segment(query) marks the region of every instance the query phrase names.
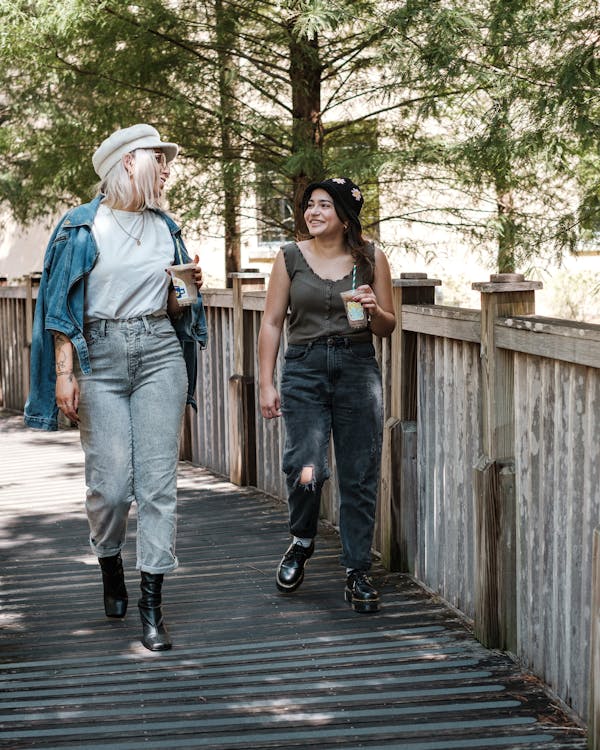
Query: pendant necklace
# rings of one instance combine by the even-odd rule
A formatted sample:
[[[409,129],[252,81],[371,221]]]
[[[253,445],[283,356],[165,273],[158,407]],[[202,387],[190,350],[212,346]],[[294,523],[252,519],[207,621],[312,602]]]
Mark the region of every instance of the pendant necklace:
[[[119,227],[125,234],[136,242],[137,246],[141,246],[141,240],[143,235],[145,222],[145,212],[142,212],[141,217],[141,231],[139,237],[137,237],[132,233],[130,232],[121,224],[112,208],[111,207],[110,211],[115,221]]]

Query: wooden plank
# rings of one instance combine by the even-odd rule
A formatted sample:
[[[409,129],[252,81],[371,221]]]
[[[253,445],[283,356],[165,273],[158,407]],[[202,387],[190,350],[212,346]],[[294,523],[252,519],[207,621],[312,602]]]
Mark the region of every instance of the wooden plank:
[[[246,290],[245,288],[243,302],[245,310],[263,313],[266,295],[266,290]]]
[[[589,726],[589,740],[588,744],[591,750],[600,750],[600,530],[596,528],[593,533],[592,584],[592,596],[590,626],[590,681],[588,718]]]
[[[184,413],[180,435],[180,441],[179,458],[183,461],[192,461],[192,424],[194,420],[195,413],[193,409],[190,405],[186,405]]]
[[[9,371],[8,362],[8,355],[9,349],[6,335],[7,317],[6,310],[8,302],[4,299],[0,298],[0,391],[2,399],[1,403],[4,408],[7,408],[8,388],[7,376]]]
[[[234,350],[233,373],[240,375],[245,375],[244,367],[245,359],[244,346],[246,342],[244,334],[243,286],[241,278],[235,278],[236,274],[233,274],[233,299],[234,303],[233,312],[233,333]]]
[[[27,296],[23,307],[20,312],[19,319],[19,333],[21,340],[21,387],[23,408],[29,394],[30,384],[30,368],[33,316],[32,279],[28,275],[27,292]]]
[[[7,354],[8,372],[8,382],[9,400],[6,405],[15,410],[22,410],[24,406],[23,395],[22,362],[22,348],[23,342],[20,336],[20,331],[18,323],[19,310],[23,304],[21,300],[10,300],[8,308],[8,320],[7,341],[9,349]]]
[[[497,323],[495,327],[496,338],[498,347],[514,351],[591,367],[600,368],[600,340],[595,329],[584,327],[575,330],[571,327],[566,327],[561,330],[558,326],[548,327],[531,321],[531,327],[523,325],[522,320],[517,327],[517,321],[509,319]]]
[[[514,461],[499,468],[498,477],[499,510],[498,565],[498,591],[500,648],[516,655],[518,649],[517,614],[517,584],[518,580],[517,561],[517,519],[515,473]]]
[[[538,288],[537,282],[514,282],[512,286],[497,281],[491,284],[474,284],[473,287],[481,290],[481,337],[483,452],[493,460],[511,458],[514,454],[514,412],[513,357],[511,352],[498,348],[496,340],[496,321],[501,317],[511,315],[526,315],[533,314],[535,310],[535,302],[534,289]]]
[[[229,453],[230,457],[229,478],[232,483],[242,487],[245,483],[245,473],[244,460],[245,448],[243,435],[244,431],[243,414],[243,375],[232,375],[229,380],[229,407],[228,411],[229,421]]]
[[[400,488],[396,483],[398,475],[397,467],[398,459],[394,449],[394,435],[401,423],[398,419],[391,417],[386,422],[384,427],[382,453],[382,466],[380,492],[380,501],[378,505],[378,521],[377,526],[378,548],[383,566],[391,570],[398,570],[398,554],[397,550],[398,538],[396,534],[397,526],[394,522],[394,505],[400,493]]]
[[[493,294],[500,293],[510,293],[513,297],[516,295],[521,295],[523,299],[527,299],[530,291],[543,289],[543,283],[540,281],[533,281],[529,280],[515,281],[510,280],[504,283],[498,279],[487,282],[480,282],[472,284],[472,288],[480,291],[485,294],[489,293]],[[512,274],[498,274],[497,277],[504,276],[509,276]]]
[[[414,575],[417,567],[418,531],[418,506],[417,449],[417,427],[416,422],[401,422],[398,442],[400,459],[399,466],[399,477],[395,480],[400,482],[398,502],[393,505],[393,516],[397,521],[398,557],[398,570]]]
[[[233,291],[230,289],[203,289],[202,294],[203,302],[206,307],[217,308],[233,308],[234,304],[233,297]]]
[[[26,299],[27,293],[25,285],[8,285],[10,286],[0,287],[0,299],[15,299],[22,300]],[[36,299],[39,291],[39,286],[35,285],[33,288],[33,299]]]
[[[498,648],[500,641],[500,627],[498,605],[498,540],[500,532],[500,519],[497,472],[496,462],[483,456],[474,469],[474,498],[476,513],[476,555],[475,620],[474,627],[477,638],[488,648]]]
[[[246,346],[253,346],[254,342],[249,339],[245,331],[247,316],[245,312],[245,301],[247,293],[257,291],[264,292],[266,274],[254,273],[240,273],[230,273],[233,283],[233,293],[234,313],[233,324],[234,346],[234,373],[244,375],[252,375],[247,369],[253,361],[252,354],[246,350]]]
[[[419,336],[419,405],[417,435],[419,516],[418,537],[420,566],[426,564],[426,568],[420,568],[419,578],[468,616],[473,618],[474,576],[474,526],[472,468],[481,453],[481,433],[479,391],[479,349],[477,345],[437,337]]]
[[[514,315],[498,322],[498,324],[515,330],[528,330],[537,333],[545,333],[566,338],[574,337],[574,338],[600,342],[600,324],[593,324],[580,321],[551,318],[551,317],[529,314],[524,316]]]
[[[594,446],[600,444],[600,374],[598,370],[523,354],[515,354],[515,443],[518,449],[515,456],[516,484],[518,488],[518,625],[519,641],[518,656],[570,702],[580,715],[587,716],[588,696],[593,531],[600,517],[600,466]]]
[[[323,526],[302,587],[291,597],[277,593],[273,573],[287,541],[285,508],[258,493],[236,487],[201,468],[181,464],[179,474],[179,570],[164,579],[164,610],[175,645],[172,651],[154,655],[139,645],[139,623],[134,604],[139,575],[135,571],[135,512],[132,517],[124,553],[126,577],[132,605],[124,621],[107,621],[102,612],[100,572],[88,549],[84,503],[83,460],[76,429],[50,434],[23,430],[20,418],[0,423],[0,455],[4,456],[0,501],[1,560],[3,569],[2,640],[0,647],[0,747],[21,750],[32,747],[59,750],[149,750],[191,748],[219,750],[312,748],[318,750],[405,748],[409,750],[523,749],[584,750],[586,734],[546,694],[544,686],[504,655],[483,649],[459,615],[406,576],[389,574],[376,564],[373,572],[384,601],[380,612],[363,618],[350,610],[343,599],[344,574],[338,563],[339,539]]]
[[[418,460],[417,472],[419,487],[419,540],[417,577],[435,590],[439,591],[438,569],[439,541],[437,533],[438,519],[435,476],[436,472],[436,445],[439,429],[435,399],[438,388],[435,365],[436,339],[429,336],[419,336],[418,345],[418,356],[420,372],[418,398],[419,419],[417,428]]]
[[[402,415],[402,384],[404,364],[403,357],[403,310],[402,306],[403,288],[393,288],[393,300],[394,310],[396,317],[396,325],[394,330],[391,335],[391,347],[392,353],[391,370],[392,368],[389,399],[389,409],[388,416],[400,419]]]
[[[390,404],[389,416],[405,420],[415,419],[416,401],[416,343],[413,335],[408,334],[408,343],[404,325],[404,314],[409,305],[430,304],[434,302],[435,289],[441,282],[436,279],[427,279],[427,275],[422,273],[404,274],[393,282],[393,298],[396,326],[391,335],[392,362]]]
[[[254,402],[254,381],[252,377],[234,375],[229,378],[229,441],[230,481],[239,486],[252,485],[256,484],[256,444]]]
[[[480,339],[480,312],[461,308],[449,308],[431,305],[431,306],[420,305],[408,306],[402,306],[402,330],[478,343]]]
[[[255,355],[255,351],[258,347],[258,341],[254,334],[253,321],[254,312],[244,309],[243,314],[243,327],[242,331],[243,343],[243,351],[242,374],[254,379],[255,369],[254,370]],[[258,381],[258,372],[256,378]]]

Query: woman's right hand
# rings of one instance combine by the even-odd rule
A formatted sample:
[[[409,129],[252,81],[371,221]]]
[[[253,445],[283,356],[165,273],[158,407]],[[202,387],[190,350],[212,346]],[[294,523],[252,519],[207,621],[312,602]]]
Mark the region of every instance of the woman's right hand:
[[[270,419],[281,416],[280,405],[280,398],[277,391],[273,385],[260,387],[260,405],[262,416],[266,419]]]
[[[68,419],[75,423],[79,423],[79,416],[77,412],[79,404],[79,386],[76,377],[71,371],[70,373],[57,374],[55,393],[57,406]]]

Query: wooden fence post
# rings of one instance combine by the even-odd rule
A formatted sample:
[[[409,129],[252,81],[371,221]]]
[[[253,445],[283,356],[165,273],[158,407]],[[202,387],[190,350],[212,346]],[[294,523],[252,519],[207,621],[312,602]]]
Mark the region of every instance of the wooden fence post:
[[[383,565],[390,570],[414,573],[415,567],[417,520],[416,443],[417,387],[417,334],[403,330],[402,319],[402,304],[434,304],[435,287],[441,284],[440,280],[427,278],[426,273],[405,273],[393,281],[394,306],[396,317],[396,327],[391,337],[391,388],[388,418],[384,430],[379,518],[380,548]]]
[[[266,274],[258,273],[239,272],[228,274],[232,280],[233,300],[234,373],[229,380],[229,433],[230,481],[239,486],[256,484],[256,438],[254,382],[254,343],[251,326],[246,324],[247,316],[244,310],[243,296],[245,291],[264,290]]]
[[[531,315],[535,313],[535,290],[542,287],[541,282],[527,281],[519,274],[493,274],[489,282],[475,283],[471,287],[481,292],[481,368],[483,447],[483,455],[473,470],[473,485],[477,536],[475,546],[475,634],[485,646],[517,652],[516,594],[516,500],[514,466],[514,388],[513,353],[496,347],[495,325],[498,318],[516,315]]]
[[[33,280],[31,275],[27,275],[25,278],[26,289],[24,326],[25,328],[24,344],[22,354],[22,372],[23,381],[22,385],[23,399],[23,404],[25,404],[29,393],[30,381],[30,366],[33,322]]]
[[[588,747],[592,750],[600,750],[600,529],[595,529],[593,535],[592,578],[590,645],[589,686],[588,729]]]

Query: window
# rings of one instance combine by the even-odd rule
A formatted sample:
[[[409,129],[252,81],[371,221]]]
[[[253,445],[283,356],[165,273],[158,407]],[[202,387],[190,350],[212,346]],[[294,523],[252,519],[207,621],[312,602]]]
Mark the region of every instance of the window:
[[[600,229],[583,229],[572,255],[579,256],[600,256]]]
[[[276,174],[272,171],[266,170],[257,165],[256,193],[258,220],[258,245],[282,244],[280,243],[293,239],[294,227],[294,215],[289,186],[281,176]]]

